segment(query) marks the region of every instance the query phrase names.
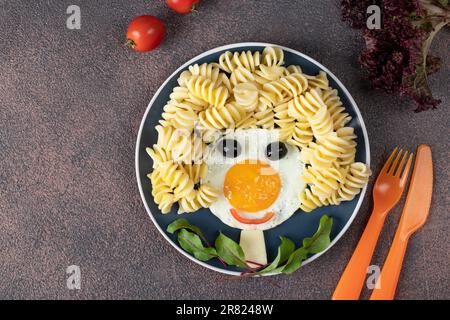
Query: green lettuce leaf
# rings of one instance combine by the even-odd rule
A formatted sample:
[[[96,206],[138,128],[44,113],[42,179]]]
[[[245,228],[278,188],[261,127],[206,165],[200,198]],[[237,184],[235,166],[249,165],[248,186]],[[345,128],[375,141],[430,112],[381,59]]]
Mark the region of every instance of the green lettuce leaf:
[[[196,226],[189,223],[187,219],[182,218],[174,221],[170,224],[168,226],[166,230],[170,233],[172,234],[177,231],[181,229],[187,229],[192,231],[201,237],[204,238],[204,236],[201,230]]]
[[[186,251],[190,253],[199,260],[203,261],[207,261],[215,257],[217,257],[217,253],[215,249],[210,247],[204,247],[200,238],[198,235],[185,229],[181,229],[178,235],[178,241],[181,247]]]
[[[273,262],[263,269],[264,270],[259,271],[260,274],[271,272],[273,272],[280,265],[287,261],[292,253],[293,253],[295,249],[295,245],[293,241],[285,237],[280,237],[281,241],[281,243],[278,248],[278,252],[276,257]]]
[[[225,262],[229,265],[231,265],[246,268],[245,256],[241,246],[231,239],[226,236],[222,233],[220,233],[215,242],[215,246],[218,256]]]

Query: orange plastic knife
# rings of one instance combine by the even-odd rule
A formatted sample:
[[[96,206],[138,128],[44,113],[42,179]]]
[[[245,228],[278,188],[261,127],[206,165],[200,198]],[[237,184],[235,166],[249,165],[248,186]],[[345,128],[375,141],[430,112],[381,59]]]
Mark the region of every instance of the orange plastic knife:
[[[399,277],[401,272],[403,260],[406,250],[409,238],[421,227],[425,224],[428,216],[431,203],[433,184],[433,178],[432,155],[429,145],[420,145],[418,148],[410,185],[398,228],[397,227],[396,233],[376,287],[373,291],[370,300],[391,300],[394,298]]]

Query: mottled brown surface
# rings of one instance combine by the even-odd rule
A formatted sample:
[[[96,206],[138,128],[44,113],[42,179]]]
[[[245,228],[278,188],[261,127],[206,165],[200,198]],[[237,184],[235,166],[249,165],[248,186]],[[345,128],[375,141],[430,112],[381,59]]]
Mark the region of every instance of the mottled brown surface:
[[[162,1],[75,1],[82,8],[82,29],[76,32],[65,28],[66,7],[74,1],[0,1],[0,298],[130,298],[207,299],[212,298],[263,299],[325,299],[329,298],[368,218],[371,199],[367,197],[353,225],[333,249],[292,276],[274,278],[282,287],[277,289],[261,278],[226,282],[221,275],[201,267],[178,254],[160,235],[145,212],[135,183],[134,150],[138,126],[148,102],[161,83],[183,62],[204,51],[225,44],[244,41],[261,41],[281,44],[311,55],[333,71],[347,87],[359,105],[368,129],[374,169],[378,170],[388,151],[397,144],[412,149],[420,143],[427,143],[432,147],[435,167],[434,195],[429,221],[422,230],[411,239],[399,285],[398,299],[450,299],[449,234],[449,76],[449,32],[440,35],[433,47],[434,52],[445,58],[443,69],[430,80],[437,97],[444,100],[439,110],[414,115],[410,102],[368,90],[355,61],[362,44],[359,35],[340,22],[338,8],[329,1],[207,0],[198,16],[177,16],[169,12]],[[161,48],[150,54],[136,54],[123,48],[124,30],[132,17],[144,13],[156,14],[167,22],[167,39]],[[387,220],[374,261],[381,264],[386,254],[401,210],[397,207]],[[82,290],[67,291],[65,268],[73,263],[82,268]]]

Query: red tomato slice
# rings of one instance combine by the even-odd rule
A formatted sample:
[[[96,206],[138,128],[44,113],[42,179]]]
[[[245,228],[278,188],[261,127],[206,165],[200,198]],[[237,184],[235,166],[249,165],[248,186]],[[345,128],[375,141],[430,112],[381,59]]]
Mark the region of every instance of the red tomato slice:
[[[263,218],[257,219],[251,219],[240,216],[237,210],[233,208],[231,208],[230,211],[233,217],[238,221],[245,224],[261,224],[266,222],[273,218],[273,216],[276,214],[273,212],[267,212],[264,216]]]

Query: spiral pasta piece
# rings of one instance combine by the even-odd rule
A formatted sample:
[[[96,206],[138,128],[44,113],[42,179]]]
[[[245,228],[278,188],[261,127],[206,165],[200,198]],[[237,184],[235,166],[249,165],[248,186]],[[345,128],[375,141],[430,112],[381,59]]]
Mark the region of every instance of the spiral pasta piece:
[[[188,81],[187,87],[192,94],[197,97],[207,102],[216,107],[220,107],[224,106],[229,96],[229,90],[224,86],[216,86],[216,84],[210,80],[201,76],[194,76]]]
[[[322,146],[338,158],[342,156],[348,149],[356,147],[355,146],[354,141],[350,141],[338,136],[337,133],[333,132],[328,135],[324,137],[323,137],[316,142],[318,145]]]
[[[188,67],[188,70],[183,71],[178,78],[178,82],[181,87],[187,87],[189,80],[193,77],[197,76],[201,76],[214,82],[217,87],[221,85],[226,86],[231,91],[231,86],[230,82],[228,78],[224,73],[220,72],[220,66],[216,63],[204,63],[200,65],[196,64],[192,65]]]
[[[302,121],[296,121],[294,131],[291,139],[288,140],[288,143],[295,145],[301,148],[308,147],[309,143],[313,141],[314,137],[311,127],[308,121],[304,120]]]
[[[175,146],[171,149],[172,159],[177,162],[188,163],[194,162],[195,163],[202,161],[204,154],[205,149],[205,145],[201,138],[193,134],[189,133],[190,134],[183,133]]]
[[[365,164],[360,162],[356,162],[351,164],[348,172],[346,176],[344,181],[337,192],[341,200],[350,201],[357,195],[366,184],[371,174],[371,169]]]
[[[281,48],[275,47],[267,47],[263,50],[262,59],[264,64],[270,67],[273,66],[279,66],[284,64],[284,52]]]
[[[187,87],[188,80],[189,81],[192,77],[192,73],[188,70],[186,70],[182,72],[178,78],[177,81],[179,85],[179,86],[183,87]]]
[[[254,72],[260,64],[260,52],[256,51],[253,53],[250,51],[244,51],[240,53],[236,52],[234,54],[229,51],[223,53],[219,58],[219,64],[220,68],[226,72],[230,73],[234,71],[237,67],[242,67],[252,72]]]
[[[306,78],[308,79],[308,85],[310,88],[317,89],[325,90],[329,88],[329,81],[325,72],[324,71],[320,71],[318,75],[314,76],[308,76],[307,74]]]
[[[258,105],[259,101],[259,94],[258,89],[255,84],[251,83],[242,83],[237,85],[233,88],[233,92],[235,100],[237,105],[247,112],[254,111]]]
[[[343,180],[343,178],[340,171],[335,168],[329,168],[322,170],[315,169],[314,167],[308,167],[305,171],[301,179],[305,183],[310,185],[311,192],[321,200],[329,198],[339,187],[339,182]]]
[[[276,119],[274,120],[275,124],[279,127],[276,129],[278,132],[280,141],[287,142],[291,140],[289,139],[292,139],[295,129],[295,123],[294,119],[290,118],[285,118],[287,119]]]
[[[202,184],[199,189],[197,193],[197,200],[200,204],[201,206],[206,208],[211,206],[212,203],[216,201],[219,195],[218,191],[216,190],[211,186],[207,184]]]
[[[170,97],[170,100],[180,102],[189,98],[190,97],[188,89],[185,87],[184,87],[179,86],[175,87],[169,97]]]
[[[298,96],[288,101],[288,115],[293,118],[296,119],[301,119],[299,120],[307,119],[304,113],[303,114],[302,106],[300,102],[300,97],[302,97],[303,96]]]
[[[155,127],[155,128],[158,133],[158,137],[156,145],[170,152],[177,144],[181,138],[180,135],[180,131],[171,126],[165,126],[159,125]]]
[[[323,102],[321,92],[315,89],[312,89],[304,94],[294,98],[289,101],[289,106],[288,111],[290,116],[296,119],[300,120],[306,118],[308,119],[314,116],[322,107],[326,107],[325,103]]]
[[[152,158],[153,162],[153,168],[156,168],[159,164],[172,160],[172,156],[171,153],[160,146],[154,143],[153,148],[147,147],[146,150],[147,154]]]
[[[178,165],[172,162],[166,162],[159,165],[158,168],[160,175],[161,179],[173,190],[174,195],[176,199],[188,198],[192,198],[195,194],[194,185],[193,181],[189,177],[189,176],[184,170],[180,169]]]
[[[259,96],[258,103],[256,110],[257,111],[259,112],[264,111],[268,109],[273,109],[273,105],[270,100],[267,99],[263,96]]]
[[[333,131],[333,124],[330,113],[328,111],[327,107],[323,106],[311,117],[309,118],[309,122],[311,126],[313,132],[316,139],[320,139],[332,133]]]
[[[328,204],[329,205],[339,205],[342,201],[342,200],[339,196],[337,192],[337,191],[335,192],[325,200]]]
[[[219,193],[213,188],[206,184],[204,184],[199,187],[199,189],[195,191],[195,195],[191,198],[184,198],[179,200],[179,208],[178,212],[179,214],[187,212],[194,212],[202,207],[206,208],[212,206],[210,205],[218,199]]]
[[[172,103],[172,104],[181,103],[187,102],[188,104],[196,106],[193,108],[197,113],[201,109],[205,108],[209,106],[209,103],[203,100],[196,97],[185,87],[178,86],[173,89],[173,91],[170,96],[170,100],[169,104]]]
[[[238,122],[236,124],[236,129],[246,129],[255,128],[258,126],[256,125],[257,121],[256,118],[254,116],[254,112],[251,112],[246,115]]]
[[[310,189],[306,188],[305,189],[305,190],[299,193],[299,197],[300,207],[304,212],[310,212],[316,208],[324,206],[329,205],[329,203],[327,199],[323,200],[319,199],[319,197],[313,194]]]
[[[210,129],[215,129],[219,130],[227,128],[231,128],[235,127],[238,122],[244,117],[245,111],[234,103],[229,103],[224,106],[219,108],[211,107],[199,113],[199,120],[200,124],[203,128]]]
[[[208,144],[212,143],[218,140],[222,134],[221,132],[214,128],[215,129],[209,128],[211,129],[204,128],[200,128],[200,130],[199,130],[202,141]]]
[[[169,213],[173,205],[176,201],[173,191],[164,181],[161,177],[159,171],[155,170],[147,176],[151,180],[152,186],[152,195],[155,202],[158,206],[159,210],[164,214]]]
[[[230,77],[230,81],[233,86],[236,86],[241,83],[255,82],[255,78],[252,72],[247,69],[242,67],[238,67],[232,72]]]
[[[225,73],[221,72],[219,76],[219,80],[218,85],[219,85],[223,86],[227,88],[229,92],[233,92],[232,91],[233,84],[232,84],[230,79]]]
[[[288,112],[288,103],[283,103],[273,108],[275,119],[274,121],[276,126],[280,141],[289,142],[293,136],[295,128],[295,118],[289,117]]]
[[[275,124],[274,113],[271,109],[267,109],[263,111],[255,112],[254,115],[255,119],[257,120],[256,125],[261,128],[266,129],[273,129]]]
[[[208,79],[212,80],[214,82],[218,82],[219,78],[220,70],[220,66],[216,63],[204,63],[200,65],[199,64],[195,64],[188,67],[188,69],[192,76],[201,76]]]
[[[284,102],[286,103],[282,103],[273,108],[275,115],[277,119],[284,119],[288,118],[291,120],[295,120],[294,118],[290,116],[288,110],[289,106],[289,102]]]
[[[174,128],[191,130],[194,128],[195,124],[198,119],[197,112],[203,108],[187,102],[170,101],[165,107],[164,105],[164,111],[162,115],[162,118],[170,123]]]
[[[200,203],[197,200],[195,195],[194,197],[187,199],[188,198],[183,198],[178,201],[179,207],[178,212],[176,213],[180,214],[187,213],[191,213],[196,211],[200,209],[201,207]]]
[[[302,148],[300,155],[302,161],[306,164],[311,164],[314,168],[324,169],[329,168],[335,166],[336,161],[339,154],[335,152],[313,142],[310,142],[308,147]]]
[[[340,98],[336,89],[331,90],[330,87],[322,92],[322,97],[323,101],[327,107],[333,121],[333,126],[334,130],[344,127],[352,118],[348,113],[344,112],[346,110],[343,106]]]
[[[200,183],[205,177],[207,169],[207,167],[206,163],[202,162],[203,163],[194,163],[184,164],[183,167],[184,171],[188,174],[193,183],[196,184]]]
[[[283,76],[285,69],[285,68],[278,66],[268,66],[261,64],[263,65],[260,65],[258,70],[255,71],[254,76],[254,80],[261,85],[265,84],[266,83],[278,80]]]
[[[306,90],[307,86],[307,80],[304,75],[299,73],[295,73],[283,77],[278,80],[267,83],[263,85],[263,92],[267,93],[267,96],[272,98],[274,103],[275,104],[285,100],[288,98],[292,98],[299,95]]]
[[[300,66],[296,65],[291,65],[286,68],[284,68],[283,73],[286,76],[295,73],[303,73],[303,72]]]
[[[336,130],[336,134],[342,141],[343,139],[342,146],[344,149],[339,157],[337,161],[340,166],[345,166],[349,165],[354,162],[356,154],[356,146],[357,144],[355,140],[358,137],[354,133],[354,128],[350,127],[344,127]]]

